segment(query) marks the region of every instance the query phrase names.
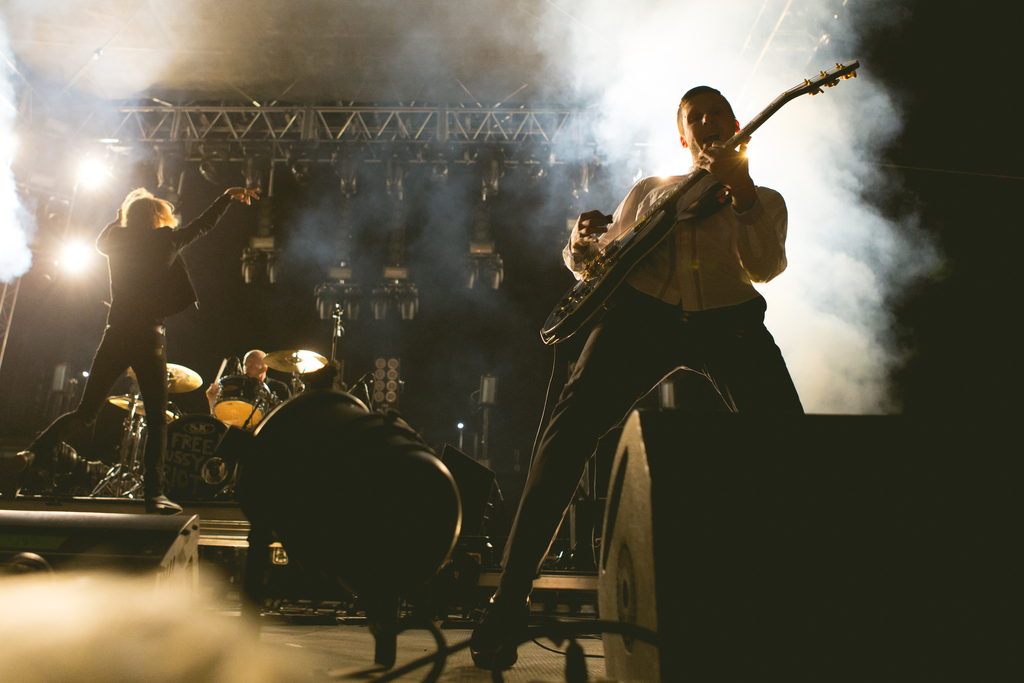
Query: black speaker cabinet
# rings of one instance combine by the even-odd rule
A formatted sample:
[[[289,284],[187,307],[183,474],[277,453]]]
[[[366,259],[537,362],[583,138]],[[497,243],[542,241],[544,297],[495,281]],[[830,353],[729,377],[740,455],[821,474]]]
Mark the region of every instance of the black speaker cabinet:
[[[762,417],[723,413],[634,412],[625,427],[612,468],[599,562],[599,603],[601,619],[638,625],[659,633],[660,649],[631,637],[604,634],[607,676],[617,680],[644,681],[722,680],[920,680],[977,679],[993,660],[982,652],[1008,637],[996,625],[1009,608],[999,568],[1015,566],[1007,557],[1019,538],[1019,503],[1019,448],[1000,443],[984,426],[937,424],[896,416],[823,416]]]
[[[452,446],[446,444],[442,452],[441,460],[449,469],[458,487],[463,512],[460,536],[473,536],[483,534],[488,507],[495,483],[495,473],[488,468]]]
[[[199,530],[198,517],[194,515],[169,516],[79,512],[0,510],[0,572],[17,573],[35,570],[99,569],[158,574],[162,577],[184,577],[195,581],[198,577],[198,552]]]

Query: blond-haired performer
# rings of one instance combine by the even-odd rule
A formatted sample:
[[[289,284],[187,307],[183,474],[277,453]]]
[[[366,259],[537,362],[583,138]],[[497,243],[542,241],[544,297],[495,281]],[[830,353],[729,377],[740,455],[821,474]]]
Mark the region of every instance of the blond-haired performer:
[[[173,205],[155,197],[143,188],[127,194],[115,221],[106,226],[97,239],[96,248],[107,257],[109,264],[111,299],[105,332],[94,357],[82,399],[77,409],[58,418],[41,433],[28,448],[0,469],[5,475],[1,490],[5,496],[16,495],[18,475],[27,468],[49,464],[60,441],[82,431],[96,419],[113,384],[129,366],[134,369],[145,408],[147,435],[144,457],[144,492],[147,512],[176,515],[182,508],[166,498],[163,488],[163,460],[166,438],[165,408],[168,399],[165,319],[195,304],[197,297],[181,254],[184,248],[214,228],[233,200],[249,204],[258,191],[237,187],[229,189],[200,216],[183,228],[178,228]]]

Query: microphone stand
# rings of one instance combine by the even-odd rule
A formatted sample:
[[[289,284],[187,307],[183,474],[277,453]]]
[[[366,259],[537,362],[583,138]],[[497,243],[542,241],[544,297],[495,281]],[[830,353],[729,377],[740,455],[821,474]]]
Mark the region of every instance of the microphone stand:
[[[340,303],[335,303],[332,311],[333,327],[331,351],[330,362],[338,362],[338,380],[343,391],[347,391],[347,386],[344,381],[344,359],[337,359],[338,347],[338,341],[345,335],[345,329],[343,325],[343,311]]]

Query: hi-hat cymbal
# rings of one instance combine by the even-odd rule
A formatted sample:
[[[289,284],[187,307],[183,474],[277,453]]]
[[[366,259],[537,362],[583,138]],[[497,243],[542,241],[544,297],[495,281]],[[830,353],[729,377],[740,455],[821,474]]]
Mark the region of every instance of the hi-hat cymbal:
[[[315,371],[327,365],[327,358],[315,352],[306,350],[283,350],[270,353],[265,357],[264,362],[268,367],[282,372],[303,374]]]
[[[145,412],[141,398],[137,398],[127,395],[113,396],[108,398],[109,402],[118,407],[130,411],[132,402],[136,402],[136,414],[145,416]],[[166,421],[170,422],[176,419],[176,415],[171,410],[166,410]]]
[[[200,375],[194,371],[184,366],[170,363],[167,363],[167,371],[168,393],[182,393],[194,390],[202,386],[202,379]],[[137,379],[133,368],[128,368],[128,375],[137,382]]]

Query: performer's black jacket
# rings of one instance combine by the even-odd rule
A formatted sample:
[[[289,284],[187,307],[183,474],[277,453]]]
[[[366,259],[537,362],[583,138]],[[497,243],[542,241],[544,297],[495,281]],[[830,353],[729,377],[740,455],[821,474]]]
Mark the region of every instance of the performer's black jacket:
[[[212,229],[227,211],[231,201],[229,196],[223,194],[200,216],[183,228],[133,229],[121,227],[116,223],[109,224],[97,239],[96,248],[108,257],[110,274],[111,304],[107,320],[109,325],[128,322],[161,320],[184,310],[197,302],[197,296],[182,255],[181,250]]]

